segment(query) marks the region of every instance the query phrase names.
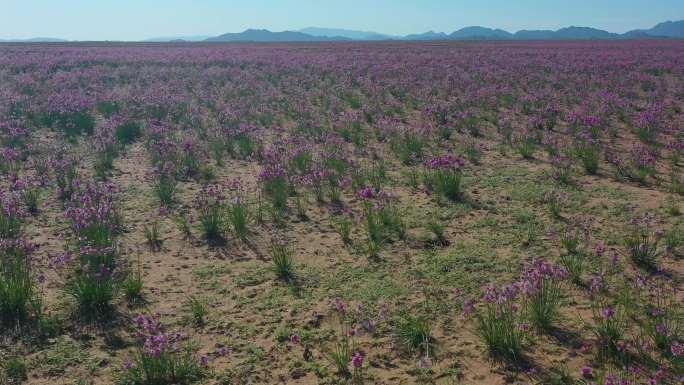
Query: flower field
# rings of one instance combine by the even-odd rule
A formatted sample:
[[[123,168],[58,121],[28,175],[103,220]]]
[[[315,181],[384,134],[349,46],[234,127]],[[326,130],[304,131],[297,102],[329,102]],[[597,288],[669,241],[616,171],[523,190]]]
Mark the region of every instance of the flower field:
[[[107,384],[130,385],[213,384],[684,384],[684,42],[655,40],[596,42],[399,42],[263,44],[3,44],[0,54],[0,384]]]

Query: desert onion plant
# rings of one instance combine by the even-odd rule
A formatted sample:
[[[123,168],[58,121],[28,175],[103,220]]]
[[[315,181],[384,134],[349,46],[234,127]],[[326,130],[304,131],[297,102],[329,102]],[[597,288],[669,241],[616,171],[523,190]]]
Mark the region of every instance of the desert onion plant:
[[[462,171],[465,165],[465,159],[461,156],[448,155],[436,157],[429,160],[426,166],[426,172],[425,179],[427,182],[427,188],[450,201],[456,201],[462,198]]]
[[[625,354],[625,332],[628,326],[628,319],[622,306],[618,306],[608,303],[604,300],[598,300],[593,303],[592,312],[593,323],[589,327],[595,337],[599,360],[603,361],[610,360],[620,361],[620,357]]]
[[[34,249],[31,244],[22,239],[1,239],[0,245],[0,324],[6,327],[26,325],[30,320],[35,320],[40,316],[42,304],[40,291],[38,285],[38,276],[31,255]]]
[[[572,162],[567,157],[559,156],[554,156],[551,161],[551,165],[552,169],[550,177],[559,184],[568,185],[572,183]]]
[[[629,223],[630,230],[624,241],[628,253],[632,260],[636,265],[651,271],[654,271],[658,269],[660,250],[659,246],[664,234],[661,229],[656,229],[657,220],[653,214],[646,213],[640,216],[636,216],[631,219]]]
[[[239,179],[237,179],[232,182],[230,188],[232,196],[227,205],[227,216],[230,227],[236,238],[245,241],[249,234],[249,206],[245,196],[243,184]]]
[[[389,194],[384,191],[377,191],[371,187],[367,187],[356,193],[363,201],[364,212],[362,219],[366,231],[367,239],[367,249],[369,256],[376,258],[383,244],[391,240],[393,236],[402,239],[405,237],[406,230],[404,221],[398,209],[393,203]]]
[[[153,190],[161,206],[168,207],[172,205],[174,201],[174,197],[177,189],[177,182],[174,175],[173,165],[167,161],[160,168],[156,168],[153,174],[154,181],[153,184]]]
[[[432,329],[428,318],[420,315],[413,315],[407,312],[402,312],[399,317],[396,328],[396,335],[401,345],[410,352],[421,352],[424,358],[428,359],[433,352],[435,339],[432,333]]]
[[[76,300],[80,315],[87,319],[94,319],[110,313],[113,308],[113,302],[126,275],[125,261],[120,254],[117,238],[122,228],[122,220],[117,208],[116,189],[112,184],[88,182],[83,184],[80,190],[72,194],[71,199],[65,211],[65,216],[70,222],[78,250],[74,258],[68,252],[63,255],[64,261],[58,264],[66,271],[66,292]]]
[[[80,316],[87,320],[94,320],[110,314],[113,310],[113,302],[117,295],[122,284],[125,280],[125,264],[116,247],[96,248],[82,247],[74,261],[73,266],[68,273],[64,291],[76,301]]]
[[[140,316],[136,318],[137,334],[140,341],[140,346],[133,359],[125,362],[123,370],[117,382],[118,385],[187,385],[195,382],[206,376],[206,358],[196,357],[183,334],[169,332],[166,327],[155,317]]]
[[[514,138],[514,144],[519,154],[525,159],[533,159],[537,148],[537,141],[535,137],[532,133],[528,132],[523,132]]]
[[[149,225],[144,225],[144,233],[147,244],[151,251],[155,252],[160,251],[163,244],[163,240],[161,238],[160,225],[158,220],[156,220]]]
[[[527,312],[533,325],[542,330],[550,330],[557,319],[560,305],[562,300],[563,292],[563,288],[562,284],[564,280],[568,275],[567,271],[562,267],[540,260],[536,260],[525,268],[522,275],[520,284]]]
[[[38,213],[43,189],[43,183],[36,177],[28,176],[17,180],[14,185],[14,190],[19,192],[23,203],[28,213],[34,215]]]
[[[351,237],[351,233],[353,224],[352,219],[349,215],[341,215],[333,224],[337,231],[340,236],[341,240],[346,244],[351,244],[352,240]]]
[[[55,178],[58,189],[59,197],[65,202],[70,200],[73,193],[77,187],[76,185],[78,178],[78,160],[71,157],[65,157],[61,159],[55,159],[51,161],[54,170]]]
[[[199,192],[195,200],[195,208],[197,212],[198,223],[199,222],[203,237],[210,242],[218,241],[224,238],[225,230],[225,198],[223,188],[219,185],[207,185]]]
[[[110,247],[114,244],[117,234],[121,231],[122,223],[116,200],[116,189],[114,184],[87,182],[82,184],[80,190],[73,193],[64,214],[69,221],[80,246],[98,248]]]
[[[261,185],[263,196],[268,198],[270,200],[273,219],[278,222],[282,220],[287,210],[288,205],[289,185],[284,170],[279,166],[268,166],[260,174],[258,179]]]
[[[278,279],[288,283],[292,282],[296,278],[295,269],[295,263],[292,254],[292,250],[285,239],[275,238],[272,241],[271,249],[272,267],[273,271]]]
[[[513,284],[502,288],[497,288],[493,286],[488,286],[483,298],[484,308],[478,316],[478,333],[485,344],[491,356],[498,359],[516,361],[522,358],[524,345],[528,328],[523,315],[517,301],[520,294],[519,288]]]
[[[21,235],[22,223],[25,213],[20,203],[20,196],[17,192],[0,190],[0,239],[16,239]]]
[[[421,161],[424,155],[426,144],[423,134],[415,130],[406,129],[401,133],[399,133],[392,143],[392,148],[401,162],[406,165],[410,165],[418,163]]]
[[[568,195],[566,192],[558,190],[552,190],[544,193],[542,200],[547,206],[550,213],[554,219],[558,219],[562,218],[562,211],[564,206],[568,199]]]
[[[575,137],[574,144],[574,155],[581,163],[584,169],[587,174],[594,175],[598,172],[601,156],[601,145],[599,141],[587,132],[582,132]]]

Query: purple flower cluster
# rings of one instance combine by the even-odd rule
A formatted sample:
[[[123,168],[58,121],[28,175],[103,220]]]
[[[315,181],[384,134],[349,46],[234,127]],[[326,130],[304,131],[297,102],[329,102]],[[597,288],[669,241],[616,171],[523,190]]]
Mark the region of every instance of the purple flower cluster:
[[[465,167],[466,161],[464,157],[459,155],[448,154],[443,156],[437,156],[430,159],[426,162],[426,167],[432,170],[439,170],[460,171]]]
[[[104,183],[86,182],[79,191],[73,194],[64,214],[66,218],[70,221],[74,231],[82,236],[86,235],[83,231],[94,227],[99,227],[114,232],[119,226],[118,214],[116,210],[116,187],[110,183]]]
[[[519,284],[522,292],[527,296],[533,296],[540,292],[549,281],[565,280],[568,276],[568,272],[563,267],[541,260],[535,260],[524,269]]]
[[[159,321],[159,316],[150,317],[141,315],[134,320],[138,328],[137,335],[139,339],[143,341],[143,352],[150,357],[159,357],[164,354],[180,352],[181,344],[185,337],[180,333],[167,333],[166,326]]]
[[[638,114],[635,120],[635,125],[638,129],[646,131],[650,134],[654,134],[663,128],[664,114],[665,109],[663,103],[658,102],[653,104],[643,111]]]
[[[48,96],[46,109],[48,112],[60,114],[71,114],[89,110],[93,108],[95,104],[94,99],[90,96],[85,94],[79,90],[71,88],[72,89],[66,89],[59,93],[53,93]]]

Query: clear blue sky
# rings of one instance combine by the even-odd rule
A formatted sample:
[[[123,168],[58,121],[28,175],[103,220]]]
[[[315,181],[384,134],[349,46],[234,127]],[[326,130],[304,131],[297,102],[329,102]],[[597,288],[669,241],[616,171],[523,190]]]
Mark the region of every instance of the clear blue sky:
[[[336,0],[77,0],[0,0],[0,38],[55,37],[70,39],[115,40],[138,40],[152,37],[190,35],[217,35],[228,32],[239,32],[247,28],[265,28],[275,31],[300,29],[311,26],[368,30],[391,34],[421,33],[430,30],[450,32],[465,26],[478,25],[500,28],[514,32],[520,29],[555,29],[570,25],[595,27],[614,32],[624,32],[631,29],[649,28],[661,21],[684,19],[684,0]]]

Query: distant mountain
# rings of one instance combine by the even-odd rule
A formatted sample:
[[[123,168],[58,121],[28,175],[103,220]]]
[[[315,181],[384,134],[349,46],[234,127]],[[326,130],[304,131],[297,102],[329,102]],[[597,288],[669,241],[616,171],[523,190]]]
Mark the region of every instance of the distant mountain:
[[[472,26],[470,27],[466,27],[454,32],[447,36],[451,39],[458,40],[496,40],[509,39],[513,35],[506,31],[499,29],[493,29],[477,26]]]
[[[0,39],[0,42],[11,42],[32,43],[53,43],[68,42],[68,40],[61,39],[57,38],[37,37],[38,38],[16,39]]]
[[[555,31],[549,30],[520,30],[513,35],[513,38],[519,40],[550,40],[555,38]]]
[[[649,36],[653,36],[673,38],[684,38],[684,20],[676,21],[677,22],[669,21],[658,24],[654,27],[650,29],[646,30],[637,30],[631,31],[626,34],[632,36],[639,34],[644,34]]]
[[[373,32],[342,29],[341,29],[310,27],[296,31],[318,37],[327,37],[331,38],[342,37],[354,40],[386,40],[395,39],[396,37],[389,35]]]
[[[620,36],[621,39],[637,39],[641,40],[654,39],[671,39],[671,37],[653,35],[643,30],[633,30],[635,31],[630,31]]]
[[[401,39],[406,40],[416,40],[414,41],[423,40],[445,40],[449,38],[447,34],[440,32],[438,33],[433,31],[429,31],[421,34],[414,34],[405,36]]]
[[[561,40],[600,40],[615,39],[620,37],[620,35],[593,28],[585,27],[580,27],[570,26],[572,27],[563,28],[556,31],[553,38]]]
[[[239,33],[229,33],[216,37],[206,39],[205,41],[212,42],[305,42],[328,41],[347,41],[352,40],[344,37],[330,37],[314,36],[300,32],[293,31],[273,32],[263,29],[249,29]]]
[[[142,41],[145,42],[176,42],[180,41],[189,42],[196,42],[203,41],[207,39],[211,38],[211,36],[198,36],[187,36],[165,37],[151,38]]]
[[[273,32],[265,29],[248,29],[239,33],[228,33],[217,37],[201,36],[179,36],[151,38],[142,41],[159,43],[170,42],[321,42],[344,41],[370,41],[393,40],[416,41],[439,40],[616,40],[639,39],[684,39],[684,20],[663,22],[650,29],[635,30],[622,34],[613,33],[594,28],[573,26],[555,30],[521,30],[513,33],[500,29],[496,29],[479,26],[472,26],[463,28],[449,34],[431,31],[403,36],[396,36],[369,31],[329,28],[311,27],[296,31]],[[1,43],[13,42],[18,43],[63,43],[69,41],[64,39],[44,37],[23,39],[0,39]]]

